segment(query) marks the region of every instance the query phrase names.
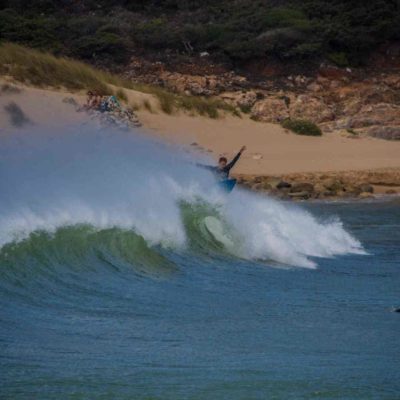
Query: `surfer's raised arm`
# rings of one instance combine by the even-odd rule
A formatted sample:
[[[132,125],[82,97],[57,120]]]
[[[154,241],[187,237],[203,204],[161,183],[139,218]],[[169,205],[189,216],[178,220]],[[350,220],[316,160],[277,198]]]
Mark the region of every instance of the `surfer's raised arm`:
[[[233,168],[233,167],[239,159],[244,151],[246,150],[246,146],[242,146],[242,147],[237,154],[224,168],[224,170],[228,171]]]

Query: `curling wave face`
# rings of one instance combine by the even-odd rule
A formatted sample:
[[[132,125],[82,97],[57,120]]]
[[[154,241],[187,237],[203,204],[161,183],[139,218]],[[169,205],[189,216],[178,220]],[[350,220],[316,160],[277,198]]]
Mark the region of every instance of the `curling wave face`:
[[[346,231],[339,220],[319,221],[310,213],[297,206],[283,203],[252,193],[237,189],[228,196],[220,192],[209,172],[195,167],[192,157],[181,150],[155,142],[138,133],[101,131],[89,126],[80,127],[62,132],[21,132],[5,139],[0,145],[0,234],[1,258],[22,257],[29,245],[42,258],[58,260],[62,257],[71,265],[86,259],[87,266],[91,257],[101,257],[115,267],[123,265],[171,265],[170,254],[182,253],[199,256],[220,253],[242,258],[262,260],[293,266],[314,268],[317,264],[316,258],[363,252],[361,244]],[[227,240],[216,237],[204,228],[204,219],[211,215],[220,222]]]

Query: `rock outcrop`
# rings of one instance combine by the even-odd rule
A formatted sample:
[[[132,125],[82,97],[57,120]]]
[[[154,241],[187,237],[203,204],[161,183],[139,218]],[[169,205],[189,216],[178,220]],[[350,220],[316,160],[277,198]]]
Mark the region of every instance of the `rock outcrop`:
[[[392,72],[357,70],[346,68],[338,68],[324,63],[312,77],[302,75],[282,77],[278,75],[274,78],[263,79],[251,77],[247,78],[210,63],[208,67],[192,65],[179,72],[170,71],[161,63],[148,63],[144,65],[139,64],[132,63],[132,69],[126,73],[126,77],[143,82],[161,85],[176,92],[199,96],[218,97],[237,107],[244,113],[249,113],[254,120],[271,123],[278,123],[287,118],[310,120],[320,126],[324,133],[349,131],[350,137],[368,136],[389,140],[400,140],[400,78],[398,73]]]
[[[279,176],[262,176],[238,175],[238,181],[241,185],[256,191],[260,191],[282,199],[292,200],[325,199],[329,200],[336,199],[370,199],[376,196],[387,195],[397,195],[400,191],[400,169],[385,169],[376,171],[354,171],[322,173],[304,173],[290,174]]]
[[[290,116],[288,107],[284,99],[278,98],[268,98],[258,102],[252,107],[251,114],[252,118],[258,121],[273,123],[279,123],[281,122]]]
[[[291,103],[290,108],[290,117],[294,119],[306,119],[318,124],[319,123],[331,121],[335,119],[335,114],[332,107],[326,104],[324,100],[313,96],[307,95],[300,95]]]

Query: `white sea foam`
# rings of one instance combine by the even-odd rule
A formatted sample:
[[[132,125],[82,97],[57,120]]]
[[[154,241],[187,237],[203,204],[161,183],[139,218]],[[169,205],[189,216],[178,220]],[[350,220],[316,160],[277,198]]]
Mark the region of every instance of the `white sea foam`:
[[[191,158],[181,150],[157,143],[139,134],[100,131],[86,126],[63,132],[54,133],[22,132],[0,143],[0,245],[28,237],[30,233],[39,230],[53,232],[59,227],[80,224],[89,224],[99,229],[114,227],[133,230],[144,237],[148,243],[181,248],[186,245],[186,234],[181,215],[180,200],[195,201],[199,198],[218,207],[224,219],[234,230],[241,244],[238,248],[241,256],[253,259],[267,259],[295,266],[314,267],[316,263],[308,257],[325,257],[362,252],[362,245],[344,229],[340,221],[322,222],[301,208],[237,189],[228,198],[219,192],[212,177],[208,172],[194,165]]]

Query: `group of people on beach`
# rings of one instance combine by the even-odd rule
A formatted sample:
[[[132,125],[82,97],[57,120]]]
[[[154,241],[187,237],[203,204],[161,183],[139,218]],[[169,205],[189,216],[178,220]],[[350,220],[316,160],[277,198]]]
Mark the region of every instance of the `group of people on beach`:
[[[85,111],[93,117],[91,118],[97,118],[102,124],[110,126],[116,125],[123,129],[142,126],[141,125],[136,115],[132,109],[122,106],[115,95],[105,95],[93,90],[89,90],[86,95],[87,95],[85,103],[81,106],[77,107],[77,111]]]
[[[84,110],[94,110],[102,112],[108,111],[112,111],[116,109],[121,109],[121,106],[118,101],[116,97],[112,95],[108,96],[103,95],[96,91],[90,91],[90,89],[87,93],[86,103],[82,106]]]

